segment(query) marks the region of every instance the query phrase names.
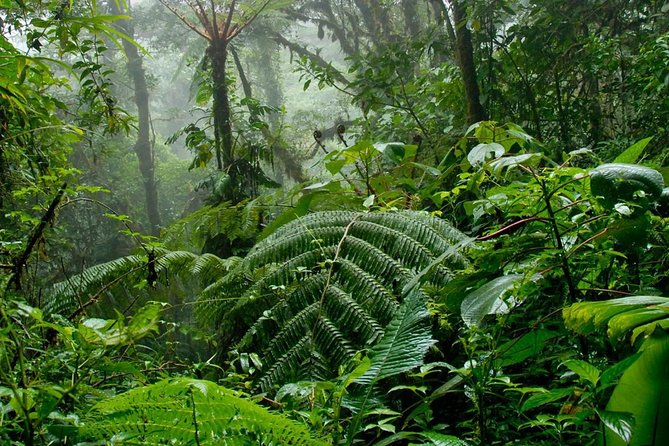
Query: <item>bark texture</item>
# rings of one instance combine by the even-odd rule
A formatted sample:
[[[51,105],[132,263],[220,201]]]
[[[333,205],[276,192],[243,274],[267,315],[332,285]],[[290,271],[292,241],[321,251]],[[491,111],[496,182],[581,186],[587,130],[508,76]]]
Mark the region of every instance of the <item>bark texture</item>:
[[[455,25],[456,49],[456,54],[458,63],[462,76],[467,104],[468,112],[467,122],[471,124],[477,122],[487,120],[487,114],[480,100],[480,92],[477,80],[477,76],[471,32],[467,26],[466,3],[461,0],[453,0],[451,3]]]
[[[151,139],[151,127],[149,105],[149,93],[142,58],[136,46],[124,39],[122,43],[127,59],[127,69],[133,83],[135,95],[134,99],[138,112],[138,131],[137,140],[134,146],[134,150],[138,159],[140,171],[144,185],[147,217],[149,221],[151,235],[158,235],[161,223],[159,208],[157,184],[155,177],[155,160],[153,146]],[[120,20],[117,25],[129,38],[134,38],[134,27],[129,20]],[[110,2],[110,6],[114,14],[127,13],[118,9],[116,2]]]

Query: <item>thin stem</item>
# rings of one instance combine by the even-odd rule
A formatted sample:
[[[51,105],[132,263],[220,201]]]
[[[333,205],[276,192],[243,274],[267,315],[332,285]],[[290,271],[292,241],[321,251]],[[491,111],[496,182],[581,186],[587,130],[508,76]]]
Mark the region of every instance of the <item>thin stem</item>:
[[[192,386],[189,390],[189,396],[191,401],[192,411],[192,420],[194,428],[194,438],[197,446],[201,446],[201,445],[199,437],[199,430],[196,413],[196,406],[194,398],[193,390]]]

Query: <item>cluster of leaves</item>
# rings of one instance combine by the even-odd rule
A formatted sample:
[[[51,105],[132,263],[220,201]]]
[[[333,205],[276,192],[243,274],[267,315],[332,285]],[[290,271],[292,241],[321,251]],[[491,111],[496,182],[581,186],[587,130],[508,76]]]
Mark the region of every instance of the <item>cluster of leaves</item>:
[[[627,85],[634,87],[633,100],[666,103],[665,35],[643,46],[623,38],[619,26],[630,26],[645,36],[661,19],[638,25],[631,18],[599,5],[609,20],[604,38],[592,34],[582,18],[556,23],[564,7],[547,1],[544,9],[505,1],[495,10],[471,1],[472,26],[487,54],[483,77],[512,73],[485,88],[483,102],[493,115],[514,115],[531,125],[535,134],[551,136],[550,150],[517,125],[483,121],[472,125],[448,151],[451,125],[463,125],[460,87],[451,64],[441,64],[428,54],[429,40],[392,45],[354,61],[351,83],[334,69],[303,58],[302,65],[324,86],[343,81],[364,112],[359,139],[349,147],[342,130],[337,132],[344,147],[325,154],[323,178],[301,189],[296,205],[268,226],[259,243],[246,253],[264,216],[253,206],[211,206],[193,214],[168,230],[165,244],[185,251],[170,251],[147,244],[135,231],[144,252],[87,269],[28,302],[18,293],[23,269],[67,189],[67,149],[83,132],[65,125],[50,112],[67,108],[48,92],[62,83],[42,56],[22,54],[4,37],[0,68],[2,197],[13,211],[2,217],[2,255],[12,261],[0,284],[0,401],[1,441],[16,444],[74,442],[232,444],[420,444],[429,445],[502,444],[660,444],[666,441],[667,370],[669,347],[667,308],[669,295],[666,169],[641,158],[665,148],[666,128],[620,152],[625,140],[613,140],[607,150],[566,150],[575,141],[595,142],[618,122],[627,127],[648,122],[658,124],[666,113],[658,108],[632,113],[628,105],[604,120],[601,106],[613,108],[628,98]],[[81,18],[86,4],[27,2],[31,10],[16,14],[24,3],[1,2],[10,12],[1,26],[26,27],[21,17],[33,17],[25,33],[29,50],[39,52],[46,41],[81,60],[65,70],[79,79],[91,126],[104,124],[112,131],[119,122],[100,55],[105,49],[99,33],[114,42],[117,34],[106,24],[115,17]],[[170,346],[181,306],[193,304],[219,352],[218,364],[177,364]],[[248,150],[208,183],[215,203],[257,192],[261,155],[249,138]],[[206,165],[216,152],[206,130],[194,125],[185,128],[186,142],[196,153],[195,166]],[[200,377],[207,376],[255,395],[254,399],[207,381],[185,378],[154,381],[177,373]],[[314,212],[332,192],[348,211]],[[270,111],[248,98],[239,102],[254,119]],[[629,72],[616,71],[630,49],[640,48]],[[34,196],[41,219],[15,203]],[[539,40],[554,28],[562,38],[549,47]],[[552,64],[578,55],[579,71]],[[536,99],[532,89],[551,77],[545,96]],[[217,254],[194,254],[206,240]],[[370,29],[382,14],[365,9]],[[176,301],[178,284],[186,283],[186,301]],[[251,118],[250,129],[267,130],[264,124]],[[655,5],[643,4],[643,13],[653,13]],[[447,214],[460,231],[439,217]],[[258,400],[284,412],[259,407]],[[164,304],[138,304],[152,298]],[[409,210],[428,207],[433,214]],[[198,99],[208,100],[206,87]]]

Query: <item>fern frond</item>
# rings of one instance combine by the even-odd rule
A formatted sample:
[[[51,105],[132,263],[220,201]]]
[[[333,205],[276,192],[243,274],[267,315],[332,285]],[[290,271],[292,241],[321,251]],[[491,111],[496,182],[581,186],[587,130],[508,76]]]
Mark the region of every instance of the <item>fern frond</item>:
[[[461,268],[467,261],[452,247],[469,239],[450,226],[425,213],[405,212],[371,214],[342,211],[330,211],[311,214],[287,224],[257,244],[243,261],[216,288],[221,303],[217,304],[216,298],[203,302],[198,314],[205,314],[206,322],[213,322],[226,342],[242,339],[236,348],[240,351],[253,351],[261,354],[264,369],[258,381],[264,391],[285,381],[313,377],[331,378],[356,352],[376,345],[388,329],[400,306],[402,290],[422,275],[427,282],[437,285],[445,284],[451,277],[450,268]],[[236,286],[241,276],[246,279],[242,287]],[[207,296],[212,296],[212,289],[205,292]]]
[[[236,205],[227,202],[214,206],[206,206],[173,223],[169,227],[162,235],[161,240],[168,249],[182,251],[201,252],[206,240],[218,234],[225,234],[230,241],[238,239],[254,239],[260,218],[260,211],[255,202],[241,203]]]
[[[401,374],[421,365],[427,350],[436,342],[432,339],[429,322],[429,313],[425,305],[424,296],[414,288],[405,299],[392,320],[386,327],[383,338],[373,346],[369,353],[370,365],[363,374],[352,382],[359,386],[359,391],[347,397],[347,406],[355,409],[355,415],[349,429],[351,439],[357,433],[366,412],[374,398],[375,387],[381,380]]]
[[[207,381],[184,378],[175,378],[132,390],[96,404],[89,415],[83,420],[80,435],[83,439],[104,440],[114,439],[114,444],[140,445],[157,444],[238,445],[256,444],[261,445],[306,445],[323,446],[328,443],[313,438],[305,427],[283,416],[271,412],[229,390]]]
[[[92,293],[97,293],[111,282],[132,274],[143,267],[146,263],[146,256],[131,255],[88,268],[81,273],[66,280],[55,284],[47,293],[45,299],[44,312],[48,314],[61,313],[70,313],[90,299]],[[132,275],[129,280],[134,279],[136,275]]]
[[[158,277],[180,277],[186,279],[196,278],[203,287],[219,278],[240,262],[239,258],[222,259],[212,254],[197,255],[187,251],[170,251],[160,248],[155,248],[153,266],[147,255],[131,255],[85,269],[80,274],[73,276],[62,282],[54,284],[46,293],[44,311],[49,314],[70,314],[91,300],[104,294],[108,295],[117,289],[131,289],[136,284],[149,275],[150,268],[154,268]]]

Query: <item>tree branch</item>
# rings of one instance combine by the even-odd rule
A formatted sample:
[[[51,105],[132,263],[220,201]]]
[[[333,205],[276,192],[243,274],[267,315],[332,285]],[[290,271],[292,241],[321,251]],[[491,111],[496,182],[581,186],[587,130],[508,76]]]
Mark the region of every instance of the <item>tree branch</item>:
[[[303,56],[305,56],[314,61],[320,66],[325,67],[331,67],[331,65],[320,56],[299,45],[288,40],[280,34],[276,33],[271,37],[277,42],[291,51]],[[347,86],[349,85],[349,81],[337,70],[334,70],[332,74],[337,81]]]
[[[231,32],[230,40],[235,37],[255,20],[269,4],[271,0],[265,0],[264,4],[260,8],[256,9],[250,19],[246,20],[245,22],[235,28],[235,30]]]
[[[36,244],[41,237],[48,224],[53,221],[56,209],[62,199],[68,184],[63,182],[56,195],[50,204],[47,210],[34,230],[21,256],[14,261],[14,273],[10,279],[8,285],[8,287],[13,285],[18,291],[21,287],[21,277],[23,269]]]
[[[232,0],[230,4],[228,15],[226,19],[226,22],[223,31],[223,39],[228,43],[230,39],[228,37],[230,30],[236,4],[236,0]]]
[[[158,0],[164,6],[171,12],[187,27],[205,39],[209,41],[212,39],[206,33],[201,31],[196,25],[192,23],[177,9],[169,4],[168,0]]]

